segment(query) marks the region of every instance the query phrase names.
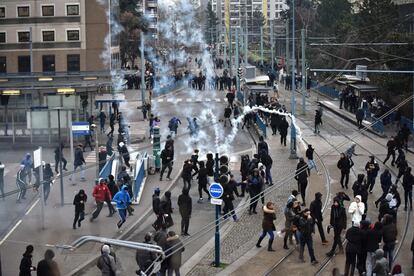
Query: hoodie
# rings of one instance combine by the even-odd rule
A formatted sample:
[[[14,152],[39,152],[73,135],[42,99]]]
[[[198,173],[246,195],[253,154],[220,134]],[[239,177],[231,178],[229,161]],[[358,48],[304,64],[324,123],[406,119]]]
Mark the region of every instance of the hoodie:
[[[386,258],[384,256],[384,251],[381,249],[377,249],[375,252],[375,264],[373,268],[373,273],[376,273],[376,276],[387,276],[389,271],[388,268],[388,262]]]
[[[126,209],[131,203],[131,199],[129,195],[127,186],[125,185],[123,185],[121,189],[121,191],[117,192],[113,198],[112,201],[116,203],[116,208],[119,209]]]
[[[361,202],[362,199],[360,195],[357,195],[356,198],[357,198],[361,201],[358,203],[355,201],[353,201],[350,205],[348,209],[348,213],[352,214],[352,222],[357,222],[359,223],[362,219],[362,215],[363,215],[365,210],[365,206],[363,202]]]

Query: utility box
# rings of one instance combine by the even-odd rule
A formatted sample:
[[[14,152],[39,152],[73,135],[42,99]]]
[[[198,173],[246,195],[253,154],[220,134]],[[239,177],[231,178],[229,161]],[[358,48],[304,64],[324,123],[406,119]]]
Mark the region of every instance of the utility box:
[[[245,69],[245,73],[244,78],[247,79],[252,79],[256,78],[256,67],[254,66],[246,66]]]

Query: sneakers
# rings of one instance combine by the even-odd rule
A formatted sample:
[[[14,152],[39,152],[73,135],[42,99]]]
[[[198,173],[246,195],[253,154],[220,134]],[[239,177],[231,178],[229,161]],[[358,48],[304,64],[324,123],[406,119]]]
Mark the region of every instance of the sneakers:
[[[313,265],[315,265],[319,263],[317,260],[314,260],[310,263]]]
[[[322,245],[328,245],[329,242],[325,240],[326,241],[322,241]]]
[[[203,198],[201,198],[196,202],[200,203],[203,203]]]

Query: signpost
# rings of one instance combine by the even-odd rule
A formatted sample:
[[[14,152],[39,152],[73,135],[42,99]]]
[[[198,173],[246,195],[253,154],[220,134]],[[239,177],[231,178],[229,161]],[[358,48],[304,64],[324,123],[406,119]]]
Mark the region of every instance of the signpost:
[[[38,149],[34,151],[33,157],[34,161],[34,168],[36,168],[40,167],[39,170],[39,175],[40,191],[41,211],[41,215],[42,229],[45,229],[45,216],[44,211],[45,207],[44,192],[43,173],[42,156],[42,147],[39,147]]]
[[[221,184],[217,183],[212,183],[209,188],[209,193],[211,197],[211,204],[217,205],[216,206],[216,210],[215,231],[215,263],[214,261],[215,267],[219,267],[220,265],[220,238],[219,225],[220,207],[222,204],[222,199],[219,199],[222,197],[224,190]]]

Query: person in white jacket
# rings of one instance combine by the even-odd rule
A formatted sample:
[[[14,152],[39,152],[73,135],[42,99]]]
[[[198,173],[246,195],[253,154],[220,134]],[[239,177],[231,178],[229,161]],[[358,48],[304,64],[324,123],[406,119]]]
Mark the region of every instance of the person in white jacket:
[[[348,213],[352,214],[352,225],[355,223],[360,223],[365,210],[365,206],[363,202],[362,201],[362,197],[359,195],[358,194],[355,198],[355,199],[350,205],[348,209]]]

